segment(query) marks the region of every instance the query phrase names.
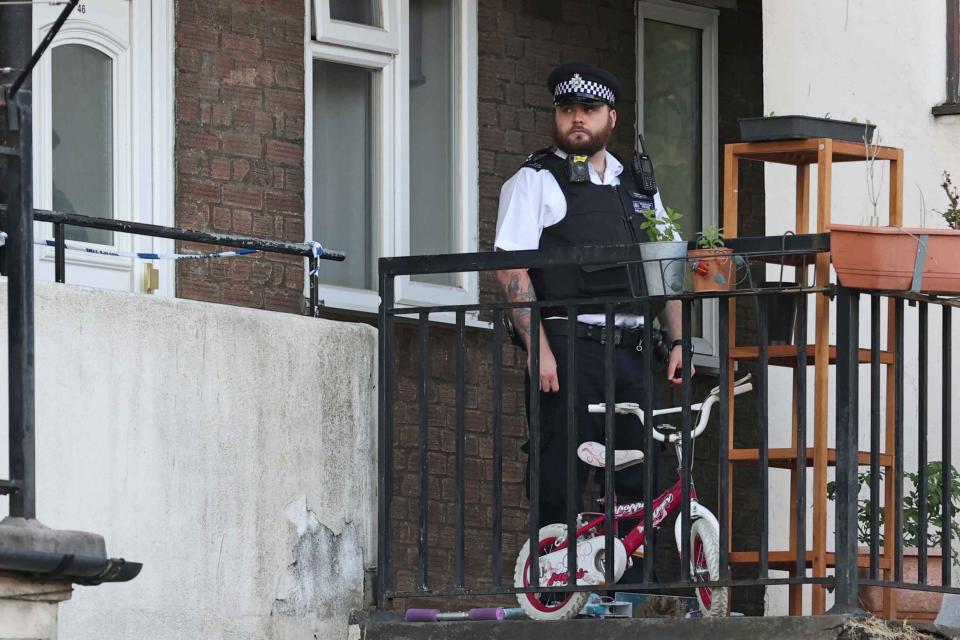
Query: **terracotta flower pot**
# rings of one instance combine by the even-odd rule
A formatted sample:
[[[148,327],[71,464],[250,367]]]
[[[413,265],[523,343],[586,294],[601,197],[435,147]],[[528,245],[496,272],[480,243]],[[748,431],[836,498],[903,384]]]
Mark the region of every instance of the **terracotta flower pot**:
[[[933,622],[939,612],[943,595],[942,593],[905,589],[894,589],[897,614],[896,619]],[[861,607],[879,617],[883,614],[883,587],[861,586],[858,594]],[[927,584],[941,586],[942,568],[942,551],[938,548],[932,548],[927,550]],[[903,583],[914,583],[918,582],[918,551],[914,548],[904,548],[903,553]],[[867,569],[860,569],[861,579],[868,575]],[[869,550],[863,549],[862,553],[869,554]]]
[[[831,259],[843,286],[860,289],[908,291],[912,285],[921,236],[927,238],[926,253],[922,266],[920,289],[923,293],[946,294],[960,294],[960,231],[944,229],[880,227],[843,225],[831,225]]]
[[[687,255],[692,275],[693,292],[720,291],[726,291],[732,288],[736,272],[736,264],[732,254],[732,249],[724,247],[716,249],[697,249],[688,251]]]

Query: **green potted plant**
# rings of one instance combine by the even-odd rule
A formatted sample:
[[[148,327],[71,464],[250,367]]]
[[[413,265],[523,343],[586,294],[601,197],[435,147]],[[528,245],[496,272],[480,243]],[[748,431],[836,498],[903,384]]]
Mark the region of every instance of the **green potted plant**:
[[[960,294],[960,263],[954,258],[960,250],[960,195],[956,186],[952,184],[949,172],[944,171],[941,186],[948,198],[949,207],[941,213],[949,228],[903,228],[884,226],[831,225],[831,257],[841,284],[853,288],[879,290],[910,290],[913,286],[917,260],[923,254],[919,291],[933,294]]]
[[[693,292],[720,291],[726,291],[732,288],[735,279],[736,265],[732,253],[732,249],[725,246],[723,235],[723,229],[713,225],[709,225],[697,234],[697,249],[688,251],[688,261],[692,275]]]
[[[687,254],[687,242],[675,239],[679,236],[678,221],[684,216],[668,206],[665,217],[658,217],[655,209],[644,212],[640,228],[647,234],[649,242],[641,243],[640,247],[648,295],[659,296],[679,293],[683,290],[684,270]]]
[[[902,499],[903,515],[903,582],[917,581],[918,549],[922,543],[927,549],[927,579],[929,583],[939,585],[941,576],[943,523],[942,518],[942,489],[944,466],[941,461],[926,463],[927,493],[927,531],[921,532],[919,524],[919,473],[903,473],[908,487]],[[939,610],[942,594],[911,590],[896,590],[897,607],[902,617],[933,622]],[[952,541],[960,541],[960,472],[951,466],[950,477],[952,513],[954,517],[949,524]],[[870,526],[874,505],[868,497],[858,501],[858,541],[867,546],[870,541]],[[877,587],[861,587],[859,596],[861,607],[878,615],[882,609],[882,589]],[[880,506],[877,513],[879,522],[878,544],[884,545],[883,530],[887,515],[885,507]],[[860,489],[869,488],[870,473],[860,473],[858,479]],[[960,554],[955,546],[951,553],[953,565],[960,567]],[[828,499],[835,500],[835,481],[827,485]],[[860,553],[870,553],[868,548]]]

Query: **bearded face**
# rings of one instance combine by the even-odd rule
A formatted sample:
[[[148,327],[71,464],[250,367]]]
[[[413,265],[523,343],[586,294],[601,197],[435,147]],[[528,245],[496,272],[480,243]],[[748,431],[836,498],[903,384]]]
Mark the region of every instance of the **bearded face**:
[[[612,131],[616,123],[616,112],[605,105],[587,105],[577,103],[557,106],[555,110],[554,142],[559,149],[569,154],[592,156],[605,148],[609,142]]]

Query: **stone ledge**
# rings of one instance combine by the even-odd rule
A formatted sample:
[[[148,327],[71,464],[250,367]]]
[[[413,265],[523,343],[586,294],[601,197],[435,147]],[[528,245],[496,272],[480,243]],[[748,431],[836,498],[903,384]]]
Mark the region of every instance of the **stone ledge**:
[[[858,619],[851,615],[811,617],[766,617],[722,618],[698,620],[654,619],[579,619],[555,622],[543,622],[528,620],[511,620],[500,622],[459,622],[413,623],[372,619],[360,625],[363,640],[553,640],[560,637],[566,640],[634,640],[647,638],[659,640],[715,640],[719,638],[797,640],[823,640],[827,639],[850,640],[879,637],[858,624]],[[917,625],[928,635],[883,635],[887,639],[900,638],[960,638],[960,631],[934,627],[929,625]],[[902,629],[903,622],[889,623],[891,630]]]

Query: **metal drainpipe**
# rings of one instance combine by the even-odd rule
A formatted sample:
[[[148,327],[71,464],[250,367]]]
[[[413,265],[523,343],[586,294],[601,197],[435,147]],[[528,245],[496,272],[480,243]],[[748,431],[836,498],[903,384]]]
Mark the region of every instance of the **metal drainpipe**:
[[[7,128],[11,120],[5,118],[0,124],[8,140],[18,148],[21,157],[7,156],[4,170],[3,189],[8,208],[7,225],[8,238],[5,252],[8,281],[9,417],[9,471],[11,480],[20,482],[19,490],[11,493],[9,511],[11,517],[35,518],[34,428],[35,424],[34,371],[34,293],[32,231],[32,131],[30,81],[29,76],[18,95],[6,107],[6,112],[15,111],[19,117],[19,130],[11,133]],[[0,5],[0,67],[12,67],[14,71],[1,75],[3,84],[10,83],[29,62],[32,52],[32,5]]]

